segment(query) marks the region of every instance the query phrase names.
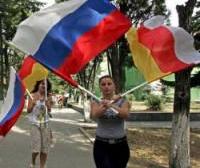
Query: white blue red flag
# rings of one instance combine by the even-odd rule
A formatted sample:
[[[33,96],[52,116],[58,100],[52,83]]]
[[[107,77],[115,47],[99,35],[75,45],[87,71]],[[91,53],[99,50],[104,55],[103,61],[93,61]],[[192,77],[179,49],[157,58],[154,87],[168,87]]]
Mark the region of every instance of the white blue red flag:
[[[26,53],[31,55],[39,62],[75,86],[77,82],[69,81],[71,77],[70,75],[75,74],[81,70],[87,63],[119,38],[131,27],[131,21],[124,15],[113,5],[108,0],[70,0],[65,2],[53,5],[34,14],[21,23],[18,28],[17,32],[12,42],[15,46]]]
[[[11,128],[15,123],[20,115],[23,109],[25,100],[24,96],[25,90],[25,89],[21,81],[21,80],[13,68],[11,68],[10,75],[9,87],[7,93],[6,98],[2,106],[0,114],[0,136],[5,136]]]

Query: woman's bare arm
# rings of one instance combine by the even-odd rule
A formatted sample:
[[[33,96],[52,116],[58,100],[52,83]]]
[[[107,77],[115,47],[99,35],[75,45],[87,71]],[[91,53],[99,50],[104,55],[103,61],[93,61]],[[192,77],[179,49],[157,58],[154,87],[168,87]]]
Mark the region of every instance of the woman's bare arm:
[[[118,115],[121,119],[122,118],[127,119],[129,115],[130,107],[129,102],[128,101],[124,101],[122,105],[119,107],[114,104],[110,104],[110,108],[111,107],[118,111],[119,112]]]
[[[35,97],[36,96],[32,95],[33,99],[31,98],[28,99],[28,101],[27,112],[30,113],[32,112],[34,105],[35,107],[36,101]]]
[[[92,100],[91,105],[90,117],[94,119],[102,116],[105,112],[107,108],[103,102],[99,103],[98,103],[94,101],[93,102]]]

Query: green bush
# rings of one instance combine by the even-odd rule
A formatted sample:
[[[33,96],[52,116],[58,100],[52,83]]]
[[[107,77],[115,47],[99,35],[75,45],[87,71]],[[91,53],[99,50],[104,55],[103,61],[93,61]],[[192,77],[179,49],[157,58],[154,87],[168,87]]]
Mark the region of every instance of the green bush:
[[[157,95],[149,94],[146,98],[145,103],[148,107],[149,111],[150,110],[158,111],[162,109],[162,103],[163,105],[162,98],[161,97]]]

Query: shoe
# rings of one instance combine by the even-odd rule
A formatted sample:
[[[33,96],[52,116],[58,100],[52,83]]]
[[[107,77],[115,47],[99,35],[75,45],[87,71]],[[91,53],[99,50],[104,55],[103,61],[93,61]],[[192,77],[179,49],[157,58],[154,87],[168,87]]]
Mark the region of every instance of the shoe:
[[[35,165],[31,164],[30,164],[29,168],[35,168]]]
[[[56,141],[53,137],[50,141],[50,147],[53,148],[54,148]]]
[[[51,148],[54,148],[54,144],[52,142],[50,145]]]

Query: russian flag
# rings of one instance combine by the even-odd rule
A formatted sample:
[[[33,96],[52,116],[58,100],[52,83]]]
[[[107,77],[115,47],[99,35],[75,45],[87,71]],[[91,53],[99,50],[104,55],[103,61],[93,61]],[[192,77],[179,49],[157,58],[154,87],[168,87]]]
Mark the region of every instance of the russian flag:
[[[53,5],[34,14],[21,23],[18,27],[17,32],[12,42],[16,47],[28,54],[32,55],[36,60],[50,69],[63,78],[67,80],[71,77],[70,75],[78,73],[87,63],[123,35],[131,26],[131,21],[124,15],[113,5],[108,0],[70,0],[65,2]]]
[[[24,96],[25,90],[25,89],[19,77],[13,68],[11,68],[10,75],[9,87],[8,89],[6,98],[1,109],[0,118],[0,136],[5,136],[11,128],[15,123],[20,115],[23,109],[25,100]]]

